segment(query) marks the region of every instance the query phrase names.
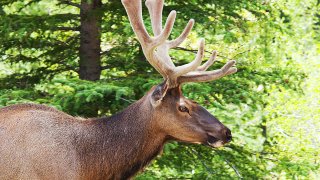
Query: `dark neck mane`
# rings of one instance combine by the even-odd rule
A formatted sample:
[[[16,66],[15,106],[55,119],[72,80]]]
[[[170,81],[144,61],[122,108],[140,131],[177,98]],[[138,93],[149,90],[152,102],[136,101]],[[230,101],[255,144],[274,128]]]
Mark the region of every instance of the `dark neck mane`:
[[[80,148],[77,150],[82,163],[81,166],[84,171],[85,177],[91,179],[128,179],[134,175],[143,168],[162,151],[165,140],[165,135],[155,131],[156,128],[152,126],[152,118],[148,109],[148,104],[143,101],[138,101],[127,108],[123,111],[111,117],[91,120],[85,122],[87,125],[79,139],[74,142],[80,143],[76,146]]]

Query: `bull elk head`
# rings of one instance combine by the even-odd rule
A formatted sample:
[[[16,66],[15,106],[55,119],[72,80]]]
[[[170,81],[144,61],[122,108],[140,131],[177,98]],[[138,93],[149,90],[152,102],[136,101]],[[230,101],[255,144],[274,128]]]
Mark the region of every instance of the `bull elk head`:
[[[206,82],[215,80],[227,75],[235,73],[237,70],[234,66],[236,62],[232,60],[228,62],[220,69],[212,71],[206,71],[214,62],[218,54],[214,50],[209,60],[201,65],[204,54],[204,50],[205,46],[204,39],[200,39],[198,51],[194,60],[187,64],[180,66],[175,66],[169,55],[169,50],[178,46],[186,39],[192,28],[194,23],[193,19],[190,20],[179,37],[173,40],[167,40],[172,30],[176,16],[176,11],[171,11],[168,17],[164,27],[162,27],[162,20],[163,0],[147,0],[146,5],[149,11],[154,37],[150,36],[145,27],[142,16],[142,9],[141,0],[121,0],[126,10],[132,27],[142,47],[143,52],[148,62],[164,77],[164,82],[153,89],[150,98],[151,103],[155,114],[163,117],[160,126],[174,139],[187,142],[208,144],[213,147],[218,147],[230,141],[232,137],[230,130],[223,125],[205,109],[193,101],[189,100],[182,95],[181,88],[181,84],[189,82]]]

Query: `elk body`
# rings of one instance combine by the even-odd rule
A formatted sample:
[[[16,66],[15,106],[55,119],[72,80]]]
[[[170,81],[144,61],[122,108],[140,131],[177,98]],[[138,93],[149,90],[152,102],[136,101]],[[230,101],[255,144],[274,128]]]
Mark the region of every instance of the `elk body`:
[[[148,61],[164,77],[164,82],[154,87],[142,98],[121,112],[108,118],[100,118],[84,119],[71,116],[53,108],[42,105],[28,104],[13,105],[0,109],[0,179],[26,179],[66,179],[70,180],[85,179],[89,180],[96,179],[129,179],[145,166],[156,156],[160,153],[165,143],[169,141],[174,140],[191,143],[203,144],[213,147],[219,147],[231,140],[231,131],[221,123],[205,109],[196,103],[183,97],[181,90],[181,84],[188,82],[200,82],[211,81],[236,72],[236,68],[232,67],[236,61],[230,61],[219,70],[205,71],[214,61],[216,55],[215,51],[207,62],[200,66],[204,52],[204,41],[201,39],[199,50],[194,61],[188,64],[176,67],[173,63],[168,53],[169,49],[178,46],[187,36],[194,24],[191,19],[182,34],[176,39],[171,41],[167,40],[173,26],[176,12],[171,12],[163,29],[162,28],[162,16],[163,0],[147,0],[146,2],[151,18],[154,37],[150,37],[143,24],[141,0],[122,0],[128,14],[130,22]]]

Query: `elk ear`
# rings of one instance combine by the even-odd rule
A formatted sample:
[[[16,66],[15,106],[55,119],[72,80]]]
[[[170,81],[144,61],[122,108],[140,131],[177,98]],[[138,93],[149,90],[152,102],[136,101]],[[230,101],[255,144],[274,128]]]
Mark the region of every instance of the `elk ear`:
[[[167,81],[164,81],[164,82],[158,85],[157,86],[154,90],[151,96],[151,104],[154,106],[152,107],[156,107],[161,104],[161,102],[163,98],[166,94],[168,89]]]

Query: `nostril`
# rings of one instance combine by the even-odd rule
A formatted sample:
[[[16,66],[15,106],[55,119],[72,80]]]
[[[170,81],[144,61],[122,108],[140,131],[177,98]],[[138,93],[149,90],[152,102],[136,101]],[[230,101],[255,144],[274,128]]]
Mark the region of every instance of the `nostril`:
[[[228,129],[226,131],[226,138],[227,142],[230,142],[232,139],[231,131]]]
[[[226,138],[227,142],[231,142],[232,138],[232,135],[228,135]]]

